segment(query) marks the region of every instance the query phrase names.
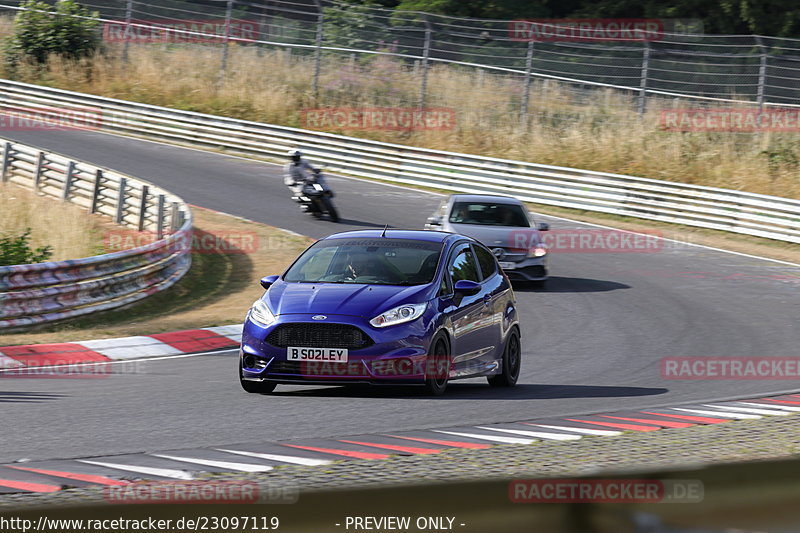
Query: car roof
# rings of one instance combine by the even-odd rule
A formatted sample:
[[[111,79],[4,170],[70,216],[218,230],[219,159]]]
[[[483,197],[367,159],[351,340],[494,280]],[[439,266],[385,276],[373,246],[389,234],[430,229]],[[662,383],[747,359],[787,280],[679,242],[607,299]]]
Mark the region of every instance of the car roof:
[[[449,238],[457,235],[452,233],[432,230],[416,230],[390,229],[385,230],[385,237],[397,239],[420,240],[431,242],[444,242]],[[384,233],[384,229],[377,229],[373,230],[359,230],[349,231],[333,234],[326,237],[323,239],[354,238],[381,238]]]
[[[514,197],[498,195],[460,194],[454,194],[449,197],[454,201],[463,202],[490,202],[510,204],[520,205],[523,203]]]

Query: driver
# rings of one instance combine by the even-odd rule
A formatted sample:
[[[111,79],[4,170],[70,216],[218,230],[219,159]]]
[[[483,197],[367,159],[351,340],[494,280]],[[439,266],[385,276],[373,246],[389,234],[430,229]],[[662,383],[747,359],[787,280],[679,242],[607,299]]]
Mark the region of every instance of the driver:
[[[309,183],[313,174],[320,172],[306,160],[302,156],[302,151],[294,149],[289,151],[287,155],[291,161],[284,167],[284,182],[296,195],[304,191],[305,187],[310,186]]]

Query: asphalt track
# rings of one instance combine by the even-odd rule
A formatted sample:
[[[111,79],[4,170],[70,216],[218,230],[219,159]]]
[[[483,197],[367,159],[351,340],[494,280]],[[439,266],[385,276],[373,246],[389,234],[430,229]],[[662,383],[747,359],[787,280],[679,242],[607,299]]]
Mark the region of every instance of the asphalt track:
[[[453,383],[443,398],[427,398],[412,390],[377,388],[355,393],[339,387],[279,386],[277,396],[246,395],[237,384],[235,353],[139,362],[103,379],[0,379],[1,464],[21,459],[52,459],[355,434],[498,422],[753,396],[799,388],[797,381],[675,381],[661,378],[660,359],[674,356],[727,357],[800,356],[800,267],[697,247],[668,243],[657,253],[561,253],[552,256],[548,288],[517,291],[523,325],[523,368],[519,386],[511,390],[491,390],[482,379]],[[432,194],[338,177],[330,177],[344,221],[337,225],[303,216],[289,200],[278,166],[93,132],[4,132],[5,136],[142,177],[179,194],[190,203],[235,214],[318,238],[337,230],[384,226],[419,228],[440,199]],[[578,223],[553,219],[553,229],[586,227]]]

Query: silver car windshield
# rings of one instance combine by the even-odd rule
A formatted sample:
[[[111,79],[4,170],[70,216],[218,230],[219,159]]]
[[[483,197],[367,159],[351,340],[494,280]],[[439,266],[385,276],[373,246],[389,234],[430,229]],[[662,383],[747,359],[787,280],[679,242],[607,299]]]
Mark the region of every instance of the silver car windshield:
[[[517,204],[482,202],[455,202],[449,216],[449,223],[516,227],[530,227],[530,222],[523,208]]]
[[[418,285],[430,283],[434,278],[442,248],[441,243],[418,240],[381,238],[371,239],[333,239],[320,241],[306,251],[285,274],[283,279],[289,282],[348,283],[394,285]]]

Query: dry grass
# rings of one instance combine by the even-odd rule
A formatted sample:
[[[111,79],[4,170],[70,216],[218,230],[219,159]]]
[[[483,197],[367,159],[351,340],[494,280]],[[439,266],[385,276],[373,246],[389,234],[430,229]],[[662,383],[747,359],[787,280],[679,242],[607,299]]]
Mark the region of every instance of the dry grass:
[[[129,307],[45,326],[38,331],[23,333],[0,334],[0,346],[62,342],[149,334],[230,324],[241,323],[250,305],[264,292],[259,283],[261,277],[282,272],[313,240],[289,234],[276,228],[193,206],[195,236],[200,238],[207,234],[221,236],[233,246],[197,247],[199,253],[193,253],[193,263],[189,273],[173,287]],[[248,242],[253,237],[255,246],[235,247],[242,242]]]
[[[576,92],[574,88],[559,83],[535,82],[530,97],[530,121],[521,125],[517,114],[524,89],[520,79],[442,65],[431,68],[426,105],[451,107],[457,111],[457,127],[449,131],[401,132],[341,132],[384,141],[456,151],[743,190],[800,199],[800,143],[794,134],[676,133],[662,131],[658,125],[661,109],[689,106],[685,101],[650,99],[646,115],[638,117],[632,97],[609,91]],[[417,106],[419,86],[412,69],[391,58],[381,57],[355,60],[327,56],[323,63],[318,100],[310,93],[313,68],[310,57],[231,45],[228,72],[224,83],[219,83],[220,49],[207,46],[143,45],[131,47],[131,62],[123,69],[115,47],[80,67],[54,59],[46,70],[21,69],[19,79],[90,93],[203,112],[291,126],[301,126],[302,109],[335,106]]]
[[[83,208],[48,197],[38,195],[17,185],[7,184],[0,184],[0,235],[11,236],[21,235],[27,228],[31,229],[30,245],[34,248],[51,245],[53,252],[51,260],[55,261],[88,257],[102,252],[102,230],[104,223],[99,217],[90,217]]]

